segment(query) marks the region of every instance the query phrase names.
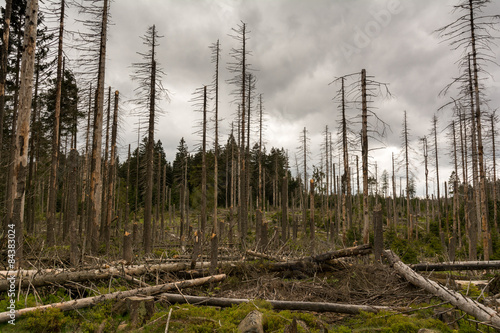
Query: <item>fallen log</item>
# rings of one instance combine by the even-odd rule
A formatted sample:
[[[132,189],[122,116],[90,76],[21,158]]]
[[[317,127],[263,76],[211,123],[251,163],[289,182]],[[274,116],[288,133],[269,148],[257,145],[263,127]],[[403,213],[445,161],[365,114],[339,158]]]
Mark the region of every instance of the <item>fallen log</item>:
[[[268,300],[264,300],[269,303],[277,310],[296,310],[318,312],[330,312],[350,314],[358,314],[362,311],[375,313],[381,311],[400,311],[405,309],[399,308],[394,308],[386,306],[379,306],[359,305],[335,303],[311,302],[285,301]],[[191,296],[175,294],[164,293],[159,295],[163,299],[171,303],[187,303],[197,305],[205,305],[223,307],[228,307],[239,304],[252,302],[248,299],[222,298],[205,297],[197,296]]]
[[[495,310],[452,290],[440,285],[439,284],[424,277],[414,271],[400,260],[398,256],[389,250],[385,250],[384,255],[388,260],[391,265],[398,273],[402,275],[411,283],[429,292],[456,307],[484,323],[500,329],[500,317]]]
[[[21,279],[21,287],[26,287],[31,284],[34,288],[50,284],[63,284],[69,281],[75,282],[91,280],[107,279],[111,277],[121,276],[127,279],[127,276],[135,276],[142,275],[146,273],[167,272],[175,272],[190,269],[190,263],[178,263],[172,264],[168,264],[140,265],[121,266],[111,267],[101,269],[97,269],[77,271],[71,271],[59,269],[33,270],[5,271],[0,271],[0,291],[4,291],[8,290],[8,282],[6,278],[12,275],[16,275],[16,285],[19,285]],[[209,262],[198,263],[196,267],[201,269],[210,266]]]
[[[468,262],[453,262],[431,263],[422,263],[410,265],[411,268],[415,271],[443,271],[466,270],[472,270],[495,269],[500,269],[500,261],[470,261]]]
[[[324,253],[312,256],[304,257],[300,259],[284,262],[270,263],[268,267],[271,271],[292,270],[299,270],[305,272],[312,272],[318,270],[318,265],[325,264],[333,264],[335,259],[370,254],[372,250],[370,245],[362,245],[360,246],[352,247],[329,252]],[[336,262],[337,264],[341,264],[341,262]]]
[[[198,279],[188,280],[154,286],[129,290],[127,291],[120,291],[107,294],[69,301],[22,309],[15,311],[15,319],[27,313],[39,310],[45,310],[51,308],[57,308],[63,311],[78,309],[88,307],[104,301],[113,300],[118,300],[137,295],[153,295],[180,288],[186,288],[216,282],[220,282],[226,278],[226,274],[221,274]],[[8,311],[0,313],[0,323],[5,322],[14,318],[11,317],[12,313]]]
[[[318,262],[327,261],[333,259],[362,255],[366,255],[372,253],[372,248],[370,244],[366,244],[358,246],[347,248],[316,255],[309,257],[304,258],[306,259],[311,258],[312,261]]]
[[[247,250],[245,253],[250,256],[261,258],[273,261],[282,262],[287,261],[283,259],[262,253],[253,251],[251,250]]]

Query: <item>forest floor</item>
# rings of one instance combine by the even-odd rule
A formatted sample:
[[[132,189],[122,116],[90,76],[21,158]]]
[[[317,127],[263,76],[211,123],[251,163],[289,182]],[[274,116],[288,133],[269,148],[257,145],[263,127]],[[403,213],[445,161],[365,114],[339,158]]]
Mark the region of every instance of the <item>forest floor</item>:
[[[205,296],[225,298],[246,298],[254,301],[227,308],[204,306],[193,304],[171,304],[159,295],[155,296],[154,315],[139,325],[132,325],[129,313],[116,313],[116,301],[106,301],[84,309],[69,311],[53,310],[33,313],[16,319],[16,325],[0,324],[0,332],[166,332],[167,322],[169,327],[168,332],[236,332],[238,325],[250,311],[258,309],[264,316],[264,332],[293,332],[287,330],[294,318],[299,322],[297,332],[418,332],[422,329],[433,329],[426,332],[487,332],[489,327],[475,324],[470,317],[421,289],[413,286],[387,265],[373,262],[373,255],[347,259],[346,265],[326,271],[268,271],[268,260],[255,260],[225,265],[219,270],[228,276],[223,282],[175,291],[183,295]],[[22,291],[17,304],[18,309],[41,303],[52,303],[75,298],[77,293],[88,296],[108,293],[114,291],[132,289],[138,287],[118,277],[107,280],[50,286]],[[298,302],[321,302],[363,305],[386,306],[396,309],[406,309],[392,312],[366,313],[355,315],[326,312],[290,311],[273,310],[270,304],[261,300],[284,300]],[[196,271],[170,273],[145,274],[140,279],[151,285],[190,278],[189,274],[209,275],[208,271]],[[431,278],[456,289],[460,289],[453,281],[457,279],[477,280],[486,278],[482,272],[478,274],[466,273],[466,277],[450,272],[426,274]],[[465,294],[485,299],[489,293],[473,284],[461,289]],[[6,308],[7,296],[0,303],[1,308]],[[487,276],[492,277],[494,272],[489,271]]]
[[[479,323],[472,317],[422,289],[414,286],[388,264],[375,261],[373,254],[350,257],[323,266],[283,269],[271,269],[274,261],[253,257],[227,243],[219,251],[221,262],[216,274],[226,274],[224,281],[169,292],[190,296],[207,296],[213,298],[247,299],[251,302],[227,307],[192,304],[172,304],[161,294],[154,294],[154,310],[139,323],[134,322],[130,311],[118,310],[121,301],[112,300],[96,303],[89,307],[67,311],[56,309],[32,312],[15,319],[15,325],[0,322],[0,332],[210,332],[238,332],[238,326],[253,309],[263,313],[263,332],[496,332],[493,328]],[[70,281],[37,287],[31,286],[16,288],[16,310],[139,288],[136,282],[152,286],[210,275],[208,269],[191,270],[186,268],[175,272],[148,271],[135,278],[135,282],[116,275],[98,280]],[[498,307],[495,296],[500,296],[499,270],[419,273],[424,276],[489,306]],[[422,236],[417,243],[408,242],[405,238],[385,233],[386,248],[391,248],[407,263],[426,261],[446,261],[436,236]],[[69,271],[75,271],[69,265],[69,245],[44,249],[42,236],[26,237],[26,269],[51,269],[59,267]],[[390,307],[393,311],[363,312],[356,314],[294,310],[276,310],[267,300],[333,303]],[[191,247],[180,247],[173,228],[161,247],[158,243],[149,259],[137,257],[133,264],[185,263],[190,265]],[[309,239],[297,239],[267,252],[276,257],[292,260],[308,254]],[[84,267],[101,270],[111,267],[124,267],[119,259],[119,240],[111,246],[115,261],[107,261],[98,256],[85,256]],[[315,254],[331,251],[332,247],[325,234],[318,231]],[[0,292],[0,311],[7,309],[10,299],[6,292]],[[272,234],[274,229],[270,229],[270,242],[280,243]],[[292,329],[294,321],[298,323],[297,330]],[[0,265],[6,265],[1,258]],[[209,246],[205,244],[205,254]]]

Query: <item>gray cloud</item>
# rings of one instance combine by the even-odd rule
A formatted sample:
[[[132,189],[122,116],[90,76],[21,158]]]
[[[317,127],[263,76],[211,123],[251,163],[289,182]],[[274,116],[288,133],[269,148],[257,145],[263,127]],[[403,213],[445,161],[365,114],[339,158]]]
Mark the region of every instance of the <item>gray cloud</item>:
[[[398,151],[401,140],[399,136],[404,110],[408,112],[409,124],[417,150],[418,138],[430,132],[431,117],[448,98],[438,97],[438,93],[458,72],[455,62],[459,55],[437,39],[434,30],[454,20],[450,13],[454,0],[439,1],[355,0],[351,1],[331,0],[302,1],[296,0],[251,1],[235,0],[210,1],[206,0],[148,0],[144,1],[120,0],[112,3],[113,22],[108,45],[107,84],[121,91],[124,96],[132,97],[134,86],[129,77],[131,63],[140,60],[136,52],[144,50],[140,39],[149,25],[155,24],[163,38],[157,55],[167,74],[163,83],[171,92],[171,103],[161,103],[167,113],[160,120],[155,138],[161,139],[169,159],[173,159],[180,138],[184,136],[191,148],[198,139],[193,135],[193,124],[199,117],[189,102],[192,92],[198,87],[211,82],[213,71],[208,46],[219,38],[223,49],[221,75],[221,112],[225,119],[222,125],[224,135],[229,134],[232,115],[236,109],[229,94],[232,89],[225,81],[233,76],[225,70],[231,47],[238,47],[235,41],[228,36],[241,20],[247,23],[250,31],[249,49],[252,53],[250,60],[257,77],[257,93],[263,93],[268,120],[267,136],[268,148],[272,146],[285,147],[293,157],[301,128],[307,127],[311,135],[311,144],[314,156],[318,156],[322,133],[326,124],[336,134],[338,114],[337,105],[332,101],[336,88],[328,85],[335,77],[360,71],[363,67],[379,81],[388,83],[394,98],[390,100],[378,100],[374,103],[381,118],[389,124],[392,130],[385,139],[388,150],[373,152],[373,160],[379,163],[379,174],[385,168],[390,169],[390,151]],[[122,136],[124,146],[136,142],[136,135],[133,131],[135,120],[130,118]],[[440,126],[444,127],[449,116],[445,111],[440,116]],[[500,3],[496,2],[490,6],[492,13],[500,13]],[[493,95],[490,104],[495,109],[499,103],[499,98]],[[496,66],[488,69],[497,79],[500,71]],[[497,88],[499,83],[489,81]],[[443,180],[450,175],[442,173]]]

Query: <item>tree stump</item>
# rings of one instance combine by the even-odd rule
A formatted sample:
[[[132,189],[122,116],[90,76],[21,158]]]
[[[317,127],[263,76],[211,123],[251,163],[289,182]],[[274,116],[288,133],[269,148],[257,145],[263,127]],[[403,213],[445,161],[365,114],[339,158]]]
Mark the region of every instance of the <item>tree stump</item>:
[[[257,310],[253,310],[242,320],[238,326],[238,332],[243,333],[264,333],[263,326],[263,314]]]
[[[131,263],[133,261],[133,257],[132,242],[133,244],[132,236],[131,234],[125,231],[123,238],[123,258],[127,263]]]
[[[285,327],[284,332],[285,333],[298,333],[297,320],[294,318],[292,322],[293,323],[291,323]]]
[[[144,322],[150,318],[154,313],[154,296],[146,296],[142,297],[136,296],[126,298],[127,309],[130,315],[131,323],[132,327],[137,327],[142,326]]]

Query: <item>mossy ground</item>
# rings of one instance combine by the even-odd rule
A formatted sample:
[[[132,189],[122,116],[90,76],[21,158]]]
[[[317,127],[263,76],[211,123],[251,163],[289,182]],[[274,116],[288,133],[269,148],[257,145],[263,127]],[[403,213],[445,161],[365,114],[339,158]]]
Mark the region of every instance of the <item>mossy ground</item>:
[[[436,305],[441,301],[427,297],[431,303],[416,302],[411,311],[401,314],[385,312],[376,314],[364,313],[355,316],[330,313],[316,313],[292,311],[274,311],[269,303],[257,300],[252,302],[226,308],[204,306],[169,304],[159,298],[155,301],[155,314],[140,327],[131,327],[131,321],[128,314],[119,314],[113,311],[114,301],[103,302],[91,307],[72,311],[63,312],[57,309],[33,312],[16,320],[16,325],[0,324],[0,332],[28,332],[32,333],[67,332],[164,332],[170,310],[172,310],[169,326],[169,332],[236,332],[238,325],[251,310],[259,310],[264,314],[264,332],[283,332],[286,326],[290,324],[294,318],[305,323],[310,332],[356,332],[417,332],[422,328],[434,329],[439,332],[475,332],[475,324],[468,322],[465,316],[449,327],[438,319],[432,305]],[[328,290],[342,289],[344,284],[351,284],[353,303],[359,302],[355,295],[362,286],[366,287],[364,274],[358,269],[336,274],[327,273],[306,281],[276,279],[264,288],[273,289],[278,293],[290,296],[305,294],[305,290],[309,289],[313,291],[309,296],[318,300],[322,297],[332,297]],[[243,277],[232,276],[219,285],[198,287],[191,289],[185,293],[223,297],[230,292],[250,293],[254,288],[245,285],[251,276]],[[45,304],[69,300],[71,296],[66,288],[57,288],[37,298],[31,293],[16,303],[16,308],[35,306],[41,302]],[[125,289],[118,280],[112,283],[102,282],[94,286],[95,292],[103,293]],[[409,301],[405,296],[413,297],[420,294],[412,294],[410,290],[400,289],[405,303]],[[383,274],[380,268],[373,268],[365,273],[372,276]],[[395,306],[404,304],[396,298],[386,298],[385,302],[394,302]],[[7,303],[7,296],[0,301],[0,306],[4,307]],[[469,294],[479,295],[479,290],[471,288]],[[326,289],[326,294],[314,293],[314,287],[317,291]],[[298,332],[305,332],[300,326]],[[360,298],[368,295],[358,294]],[[446,309],[452,306],[443,305]],[[358,280],[359,286],[353,282]],[[371,286],[377,289],[381,286]],[[264,275],[263,279],[270,278]],[[418,310],[419,306],[425,309]]]
[[[378,314],[363,313],[355,316],[347,316],[289,311],[273,311],[269,303],[262,301],[257,301],[227,308],[223,308],[189,305],[168,305],[161,302],[156,302],[156,314],[141,327],[136,328],[130,327],[130,321],[127,315],[117,315],[112,312],[113,301],[102,303],[91,308],[74,311],[65,312],[55,309],[39,312],[35,312],[17,320],[15,326],[4,324],[0,325],[0,332],[28,332],[32,333],[67,332],[96,332],[100,329],[104,332],[164,332],[169,312],[172,308],[171,317],[169,323],[169,332],[236,332],[238,325],[249,312],[257,309],[263,313],[265,332],[283,332],[285,327],[291,323],[294,318],[305,323],[310,332],[342,332],[417,332],[422,328],[434,329],[440,332],[472,332],[473,326],[464,324],[457,330],[452,330],[439,320],[432,317],[432,311],[418,311],[409,315],[382,312]],[[300,326],[298,332],[306,332]]]

